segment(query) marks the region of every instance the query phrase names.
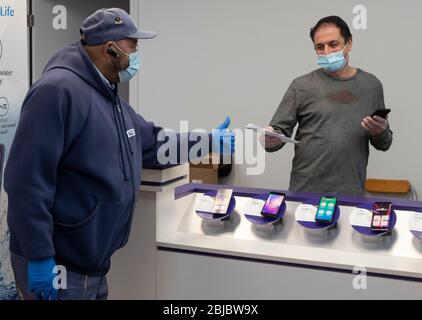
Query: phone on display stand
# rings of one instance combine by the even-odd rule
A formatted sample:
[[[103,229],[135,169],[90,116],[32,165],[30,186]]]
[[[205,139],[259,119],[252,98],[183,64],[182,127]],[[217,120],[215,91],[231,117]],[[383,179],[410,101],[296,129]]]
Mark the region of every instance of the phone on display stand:
[[[284,202],[285,198],[285,193],[271,192],[270,193],[267,198],[262,210],[261,215],[265,217],[270,217],[275,218],[279,212],[281,207]]]
[[[337,199],[334,197],[323,196],[320,199],[315,219],[316,222],[325,223],[329,224],[333,222],[333,220]]]
[[[373,213],[371,225],[371,229],[375,231],[388,231],[390,230],[391,222],[391,213],[392,203],[390,202],[375,202],[373,205]]]
[[[386,119],[388,115],[391,111],[391,109],[381,109],[377,110],[373,113],[371,117],[378,116],[384,119]]]
[[[229,189],[219,189],[217,192],[214,202],[212,210],[213,215],[214,214],[223,214],[221,215],[227,214],[227,213],[232,196],[233,192],[233,190]]]

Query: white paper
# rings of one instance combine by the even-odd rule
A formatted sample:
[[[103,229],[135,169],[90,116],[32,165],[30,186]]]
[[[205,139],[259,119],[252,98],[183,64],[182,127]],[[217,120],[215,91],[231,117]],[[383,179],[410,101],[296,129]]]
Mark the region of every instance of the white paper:
[[[195,210],[198,211],[203,212],[207,212],[211,213],[214,203],[214,198],[210,196],[204,195],[198,200]]]
[[[409,226],[410,230],[415,231],[422,232],[422,213],[415,212],[409,216]]]
[[[316,222],[315,218],[317,210],[317,207],[313,205],[309,204],[300,204],[297,208],[295,212],[295,217],[297,221],[308,222]]]
[[[251,123],[247,125],[246,128],[249,129],[256,131],[261,134],[264,134],[270,136],[275,137],[281,140],[281,142],[286,143],[292,143],[296,144],[300,142],[299,141],[286,137],[285,135],[274,132],[271,132],[267,131],[260,127],[254,124]]]
[[[372,212],[366,209],[360,208],[355,208],[351,213],[349,218],[350,224],[354,226],[365,227],[371,227],[372,219]]]
[[[245,214],[253,216],[262,216],[261,214],[265,201],[260,199],[249,199],[246,203],[243,210],[243,214]]]

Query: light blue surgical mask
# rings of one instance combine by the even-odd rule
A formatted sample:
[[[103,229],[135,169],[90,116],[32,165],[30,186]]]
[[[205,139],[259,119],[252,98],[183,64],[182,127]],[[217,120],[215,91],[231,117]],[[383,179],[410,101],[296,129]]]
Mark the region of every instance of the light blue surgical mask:
[[[134,52],[129,55],[129,65],[127,69],[119,71],[119,76],[120,82],[127,82],[131,80],[139,71],[141,65],[141,61],[139,52]]]
[[[330,72],[336,72],[342,70],[345,66],[347,62],[347,60],[344,55],[344,52],[345,48],[343,48],[343,50],[331,53],[332,54],[324,55],[318,55],[318,59],[317,61],[320,67]]]
[[[125,52],[118,46],[114,43],[115,46],[124,54],[129,57],[129,65],[127,69],[119,71],[119,78],[120,82],[127,82],[131,80],[139,71],[141,66],[141,62],[140,53],[137,51],[133,53],[129,54]]]

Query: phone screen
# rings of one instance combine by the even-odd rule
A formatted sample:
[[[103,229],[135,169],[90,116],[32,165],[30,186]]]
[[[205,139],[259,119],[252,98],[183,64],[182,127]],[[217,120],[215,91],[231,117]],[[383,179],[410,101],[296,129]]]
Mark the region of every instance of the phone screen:
[[[380,118],[386,119],[386,118],[391,111],[391,109],[379,109],[375,111],[372,115],[372,117],[377,116],[382,117]]]
[[[219,189],[215,198],[214,204],[213,206],[212,213],[217,214],[225,214],[227,213],[230,202],[232,196],[233,190],[227,189]]]
[[[328,223],[332,221],[334,213],[337,200],[335,197],[321,197],[316,216],[316,221],[323,222],[328,222]]]
[[[373,212],[371,228],[374,230],[382,231],[386,231],[389,230],[390,226],[391,216],[391,208],[392,204],[389,202],[376,202],[373,206]]]
[[[264,205],[262,212],[262,214],[276,216],[284,200],[285,195],[282,194],[270,193]]]

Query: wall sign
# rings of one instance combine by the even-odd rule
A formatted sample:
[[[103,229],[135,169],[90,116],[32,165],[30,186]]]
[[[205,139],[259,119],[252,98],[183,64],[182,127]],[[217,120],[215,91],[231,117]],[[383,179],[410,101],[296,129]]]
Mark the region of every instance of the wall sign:
[[[23,101],[29,88],[29,57],[27,17],[27,2],[20,0],[1,0],[0,3],[0,143],[5,146],[6,154],[5,159],[7,160],[8,153],[15,134]],[[1,193],[0,212],[0,300],[5,299],[13,299],[15,296],[14,279],[9,260],[9,234],[7,230],[7,221],[6,217],[7,207],[7,201],[5,193],[3,189]]]

